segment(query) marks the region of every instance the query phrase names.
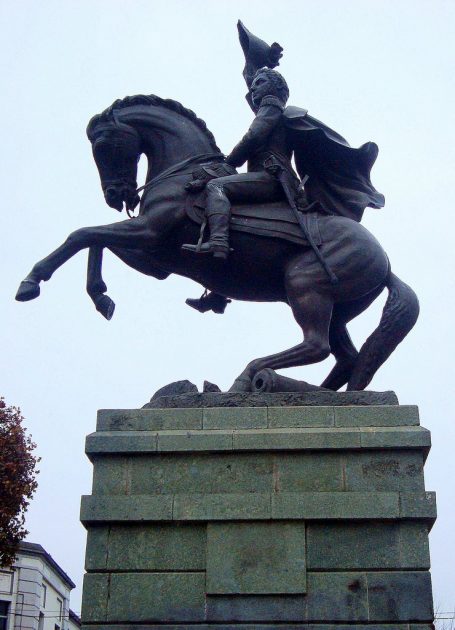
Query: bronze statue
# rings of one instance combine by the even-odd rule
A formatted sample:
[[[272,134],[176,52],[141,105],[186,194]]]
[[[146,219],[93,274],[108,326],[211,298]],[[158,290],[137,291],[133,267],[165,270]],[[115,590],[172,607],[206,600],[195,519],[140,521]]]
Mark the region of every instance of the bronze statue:
[[[89,248],[87,290],[99,311],[109,320],[115,308],[101,274],[103,248],[108,248],[130,267],[161,280],[174,273],[194,279],[212,292],[189,305],[204,311],[207,299],[221,314],[229,299],[287,302],[303,332],[303,341],[289,350],[251,361],[235,381],[230,391],[250,391],[253,377],[264,368],[278,369],[319,362],[332,353],[337,361],[322,387],[336,390],[346,384],[349,390],[361,390],[367,386],[376,371],[410,330],[418,317],[418,302],[414,292],[391,272],[388,258],[376,239],[359,223],[366,206],[381,207],[385,200],[372,186],[369,175],[378,152],[374,142],[353,150],[341,136],[301,109],[286,105],[286,82],[273,69],[278,63],[282,49],[277,43],[269,47],[239,24],[239,35],[246,59],[244,74],[249,90],[247,98],[256,114],[251,130],[226,160],[204,122],[177,101],[141,95],[118,100],[90,121],[87,131],[107,204],[121,212],[124,204],[129,215],[140,200],[139,215],[111,225],[83,228],[73,232],[59,248],[36,264],[20,286],[16,299],[26,302],[39,296],[41,280],[49,280],[54,271],[80,250]],[[353,346],[345,325],[369,306],[386,286],[390,292],[378,327],[359,351]],[[138,190],[136,181],[138,156],[143,153],[149,161],[146,184]],[[234,167],[250,160],[248,174],[235,174]],[[207,221],[211,234],[208,243],[201,243]],[[292,170],[290,159],[293,153],[298,175]],[[197,255],[202,251],[213,255]]]

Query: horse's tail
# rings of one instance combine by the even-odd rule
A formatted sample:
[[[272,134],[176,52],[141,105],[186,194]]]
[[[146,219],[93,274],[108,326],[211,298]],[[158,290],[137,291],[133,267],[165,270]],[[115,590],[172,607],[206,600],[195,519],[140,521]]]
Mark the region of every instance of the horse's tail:
[[[388,289],[389,294],[384,307],[379,325],[365,342],[361,348],[347,386],[347,390],[362,390],[366,388],[379,368],[386,360],[413,327],[417,320],[419,313],[419,303],[415,292],[406,284],[390,271],[385,285]]]

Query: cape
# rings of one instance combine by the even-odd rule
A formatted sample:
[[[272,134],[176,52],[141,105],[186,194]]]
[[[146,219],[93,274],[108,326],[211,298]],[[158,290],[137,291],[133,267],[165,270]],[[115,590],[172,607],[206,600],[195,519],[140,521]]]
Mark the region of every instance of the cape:
[[[370,180],[370,172],[378,154],[378,146],[371,141],[358,148],[352,148],[344,138],[320,121],[309,115],[306,110],[289,105],[283,112],[285,124],[289,131],[290,142],[293,150],[296,168],[301,180],[307,178],[304,186],[309,203],[318,201],[327,213],[341,215],[360,222],[366,207],[379,208],[383,207],[385,202],[384,196],[375,189]]]

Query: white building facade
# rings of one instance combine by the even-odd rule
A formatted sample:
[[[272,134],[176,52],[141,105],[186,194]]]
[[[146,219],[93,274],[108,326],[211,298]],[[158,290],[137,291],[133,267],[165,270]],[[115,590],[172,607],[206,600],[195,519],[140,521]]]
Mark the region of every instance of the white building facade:
[[[76,586],[69,577],[41,545],[25,542],[20,545],[15,564],[9,568],[0,568],[0,630],[77,630],[80,626],[80,620],[70,609],[70,592]]]

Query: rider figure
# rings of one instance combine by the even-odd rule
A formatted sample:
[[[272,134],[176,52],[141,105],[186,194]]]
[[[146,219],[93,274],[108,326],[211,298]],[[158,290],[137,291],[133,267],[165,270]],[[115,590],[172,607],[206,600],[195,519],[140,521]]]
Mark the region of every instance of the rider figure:
[[[207,198],[206,213],[210,231],[210,240],[199,247],[189,244],[183,245],[183,249],[199,253],[212,253],[215,257],[226,259],[229,252],[229,222],[232,203],[265,203],[284,199],[283,189],[279,181],[267,168],[274,163],[278,164],[288,172],[297,190],[299,181],[292,168],[291,161],[292,151],[288,145],[287,136],[282,114],[289,96],[289,91],[285,80],[277,71],[264,67],[256,72],[249,93],[256,116],[248,131],[226,159],[227,164],[234,167],[240,167],[248,160],[248,172],[215,178],[208,182],[206,186]]]
[[[328,275],[333,276],[315,244],[311,242],[312,235],[302,223],[300,213],[318,212],[339,215],[359,222],[366,207],[381,208],[384,204],[384,197],[375,189],[370,180],[370,171],[376,159],[378,150],[374,143],[368,142],[357,149],[350,147],[344,138],[320,121],[309,115],[307,111],[297,107],[284,108],[288,97],[288,88],[282,76],[272,69],[278,65],[284,49],[277,43],[270,45],[254,35],[239,21],[238,26],[240,43],[245,56],[243,76],[248,87],[247,101],[257,115],[248,132],[226,160],[227,164],[236,167],[248,160],[248,172],[229,176],[217,176],[218,164],[210,175],[215,178],[207,186],[207,212],[211,239],[202,246],[183,246],[191,251],[211,253],[216,257],[227,258],[229,250],[229,223],[231,202],[256,203],[286,199],[305,236]],[[206,292],[198,300],[187,300],[187,304],[201,312],[211,311],[222,313],[228,301],[224,296]],[[296,169],[305,185],[305,190],[291,167],[292,144]],[[203,176],[203,182],[190,182],[190,190],[201,190],[205,180]]]

